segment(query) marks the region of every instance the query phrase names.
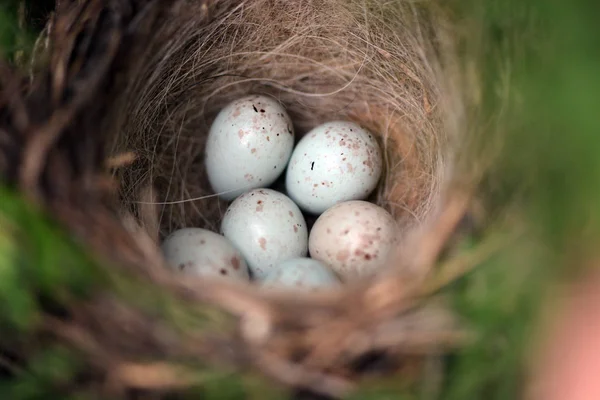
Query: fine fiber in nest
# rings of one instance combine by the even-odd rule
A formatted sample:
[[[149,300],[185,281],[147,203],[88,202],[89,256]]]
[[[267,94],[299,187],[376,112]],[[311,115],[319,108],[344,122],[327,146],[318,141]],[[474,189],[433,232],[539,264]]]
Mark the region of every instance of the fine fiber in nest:
[[[411,2],[395,2],[330,0],[297,1],[281,0],[245,0],[241,1],[217,1],[209,7],[197,2],[184,3],[175,9],[155,34],[139,70],[129,83],[126,98],[114,119],[121,122],[114,129],[116,134],[109,151],[113,155],[130,152],[137,156],[136,162],[117,171],[125,206],[142,220],[151,237],[157,238],[186,225],[217,230],[226,205],[213,194],[206,178],[203,157],[206,136],[216,113],[227,103],[247,94],[266,94],[279,100],[288,110],[299,136],[321,123],[332,120],[354,120],[378,135],[384,150],[384,175],[373,199],[391,212],[405,228],[416,226],[426,217],[438,195],[445,157],[441,150],[445,140],[442,112],[439,102],[441,86],[436,77],[431,31],[420,10]]]

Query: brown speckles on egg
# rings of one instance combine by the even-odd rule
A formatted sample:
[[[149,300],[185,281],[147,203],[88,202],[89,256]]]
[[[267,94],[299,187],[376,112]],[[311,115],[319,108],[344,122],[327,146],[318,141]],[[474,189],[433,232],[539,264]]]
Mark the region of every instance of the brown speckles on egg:
[[[247,173],[247,174],[244,175],[244,179],[248,181],[253,181],[254,178],[253,175]]]
[[[255,209],[256,212],[262,212],[264,208],[264,204],[262,200],[258,200],[260,201],[257,201],[257,205]]]
[[[360,257],[363,253],[363,251],[359,249],[357,249],[356,251],[355,249],[354,255]]]
[[[230,262],[232,266],[235,270],[238,270],[240,267],[240,260],[239,258],[234,256],[234,257],[231,258]]]
[[[231,270],[227,279],[234,279],[244,281],[248,281],[249,277],[247,269],[244,262],[236,249],[232,246],[230,242],[221,235],[204,229],[196,228],[185,228],[177,231],[164,241],[161,247],[166,258],[169,262],[178,272],[188,275],[204,277],[205,276],[220,276],[219,269],[222,268],[228,269],[229,260],[234,258],[238,259],[238,271]],[[172,252],[176,246],[180,250],[177,252]],[[244,268],[240,268],[243,264]]]
[[[205,158],[206,170],[212,189],[224,200],[230,201],[236,198],[244,191],[258,187],[270,186],[284,171],[289,155],[293,149],[294,143],[293,135],[285,135],[277,140],[270,140],[276,132],[285,132],[290,123],[289,117],[280,103],[268,96],[249,96],[225,106],[214,120],[209,132],[205,148]],[[251,183],[244,180],[244,174],[252,174],[255,178]],[[223,149],[227,150],[228,155],[225,167],[222,160]],[[249,154],[255,156],[254,161],[246,159]],[[284,154],[284,158],[278,158],[278,154]],[[242,181],[246,185],[239,185]]]
[[[345,249],[338,251],[336,254],[336,260],[341,262],[345,262],[350,256],[350,251],[346,249]]]
[[[307,249],[307,231],[302,213],[290,198],[281,193],[267,188],[251,190],[245,199],[237,199],[228,207],[234,210],[224,218],[221,225],[223,233],[243,255],[249,269],[256,279],[260,280],[281,257],[294,257],[306,255]],[[263,268],[264,272],[257,272],[258,267]]]
[[[355,124],[347,122],[330,122],[316,128],[302,139],[297,145],[288,168],[288,192],[301,207],[310,213],[319,214],[335,204],[344,201],[366,198],[376,187],[382,170],[380,161],[381,155],[377,144],[373,139],[369,139],[369,133]],[[324,188],[316,197],[312,191],[312,181],[310,186],[303,179],[307,176],[311,176],[313,181],[319,182]],[[307,172],[305,165],[315,161],[319,168]],[[292,182],[300,181],[297,189]],[[330,182],[329,186],[321,184],[326,180]],[[352,178],[347,178],[346,174],[352,174]],[[361,165],[365,160],[366,164]]]
[[[309,244],[309,252],[315,258],[327,264],[346,281],[355,281],[376,274],[384,265],[385,259],[394,246],[393,239],[396,234],[396,223],[389,213],[376,205],[362,201],[350,201],[335,205],[322,214],[312,228]]]

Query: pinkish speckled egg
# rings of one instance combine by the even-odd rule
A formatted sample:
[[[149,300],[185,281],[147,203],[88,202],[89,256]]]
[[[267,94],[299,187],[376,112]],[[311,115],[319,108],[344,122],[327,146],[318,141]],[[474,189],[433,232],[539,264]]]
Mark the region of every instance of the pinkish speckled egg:
[[[285,168],[291,155],[294,143],[294,134],[292,122],[282,105],[268,96],[253,95],[236,100],[222,109],[211,126],[206,143],[205,164],[208,177],[213,190],[223,199],[232,200],[239,195],[252,189],[269,186],[279,177]]]
[[[334,121],[320,125],[309,132],[299,141],[291,156],[286,175],[286,186],[288,195],[304,210],[313,214],[320,214],[335,204],[345,201],[364,199],[375,189],[382,173],[382,155],[378,143],[373,135],[355,123],[342,121]]]
[[[316,291],[324,289],[334,289],[340,287],[341,285],[339,280],[332,270],[320,261],[305,257],[291,259],[277,265],[271,269],[262,283],[261,287],[268,289],[290,289],[308,291]]]
[[[224,216],[221,227],[222,232],[240,251],[246,260],[251,271],[252,277],[260,281],[264,278],[272,267],[288,259],[305,256],[307,252],[308,235],[306,222],[299,208],[293,201],[283,194],[270,189],[256,189],[242,195],[232,202]]]
[[[339,203],[321,214],[312,228],[309,239],[309,251],[312,258],[323,262],[334,270],[343,281],[354,281],[373,276],[385,266],[390,253],[395,246],[398,235],[398,229],[397,224],[391,215],[384,209],[372,203],[358,200]]]
[[[235,247],[223,236],[205,229],[197,228],[183,228],[170,234],[163,242],[161,248],[167,264],[176,270],[186,274],[204,277],[218,277],[229,278],[244,281],[249,281],[249,271],[245,260]]]

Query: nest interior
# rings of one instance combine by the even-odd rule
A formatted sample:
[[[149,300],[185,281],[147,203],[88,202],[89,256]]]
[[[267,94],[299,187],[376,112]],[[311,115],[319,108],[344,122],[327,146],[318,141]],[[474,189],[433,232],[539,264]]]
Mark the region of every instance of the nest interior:
[[[433,47],[418,15],[420,11],[408,2],[346,1],[333,0],[311,1],[248,0],[242,1],[190,2],[173,11],[154,35],[139,69],[132,75],[122,105],[112,119],[120,122],[110,130],[116,133],[107,151],[113,155],[132,152],[138,157],[134,164],[117,170],[116,175],[122,186],[122,204],[140,219],[153,238],[161,237],[180,227],[193,226],[217,230],[226,204],[214,197],[205,175],[203,159],[204,144],[210,125],[216,114],[225,104],[247,94],[265,94],[278,99],[290,113],[298,137],[320,123],[333,120],[353,120],[379,136],[384,152],[385,173],[373,200],[389,210],[406,229],[421,223],[436,200],[442,175],[444,131],[438,99],[441,91],[430,55]]]

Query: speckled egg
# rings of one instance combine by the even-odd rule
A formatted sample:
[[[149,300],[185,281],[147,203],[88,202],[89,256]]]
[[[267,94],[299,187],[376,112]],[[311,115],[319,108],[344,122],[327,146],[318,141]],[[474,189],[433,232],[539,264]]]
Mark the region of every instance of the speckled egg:
[[[244,281],[249,281],[249,271],[246,263],[242,256],[230,242],[223,236],[205,229],[197,228],[184,228],[171,233],[163,242],[161,248],[166,261],[174,269],[186,274],[204,277],[208,276],[215,277],[231,278]]]
[[[295,258],[283,262],[272,268],[267,275],[262,283],[262,287],[268,289],[283,289],[288,288],[309,291],[313,291],[336,288],[341,286],[340,282],[336,275],[326,265],[319,261],[309,258]]]
[[[221,227],[222,232],[240,251],[247,262],[253,277],[258,280],[262,280],[272,267],[286,260],[299,257],[304,257],[307,253],[308,232],[305,220],[299,208],[292,200],[283,194],[270,189],[255,189],[238,197],[229,207],[224,216]]]
[[[288,195],[304,210],[318,215],[335,204],[344,201],[366,199],[375,188],[382,174],[382,155],[378,143],[373,135],[355,123],[340,121],[334,121],[320,125],[309,132],[299,141],[291,156],[286,175],[286,186]]]
[[[215,193],[225,200],[231,200],[243,193],[252,189],[271,185],[282,173],[291,155],[294,143],[294,134],[292,122],[282,105],[270,97],[255,95],[236,100],[222,109],[211,126],[206,143],[205,161],[206,169],[210,184]]]
[[[393,218],[386,210],[372,203],[358,200],[340,203],[325,211],[317,220],[312,228],[309,240],[309,249],[311,257],[323,262],[334,270],[343,281],[354,281],[373,276],[386,264],[388,256],[395,245],[398,235],[397,224]]]

